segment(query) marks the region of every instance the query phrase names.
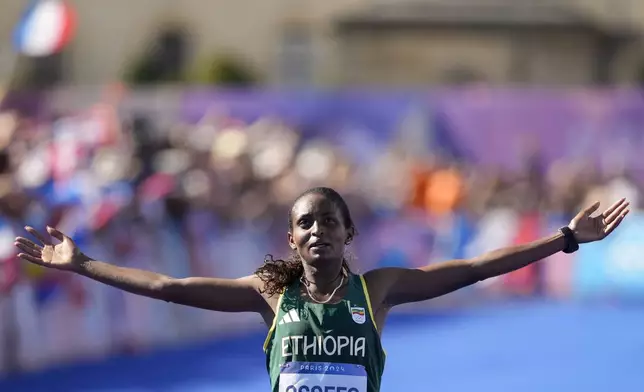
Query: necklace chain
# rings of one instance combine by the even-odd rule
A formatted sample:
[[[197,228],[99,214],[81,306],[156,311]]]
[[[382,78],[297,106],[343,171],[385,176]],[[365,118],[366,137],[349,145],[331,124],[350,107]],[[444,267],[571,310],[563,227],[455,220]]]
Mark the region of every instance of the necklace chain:
[[[304,276],[302,276],[300,280],[304,285],[309,296],[314,302],[321,304],[326,304],[331,301],[331,300],[334,296],[339,288],[341,287],[344,282],[345,274],[343,273],[339,284],[332,292],[329,296],[327,300],[323,301],[320,301],[315,298],[309,289],[309,284],[307,284],[304,280]]]

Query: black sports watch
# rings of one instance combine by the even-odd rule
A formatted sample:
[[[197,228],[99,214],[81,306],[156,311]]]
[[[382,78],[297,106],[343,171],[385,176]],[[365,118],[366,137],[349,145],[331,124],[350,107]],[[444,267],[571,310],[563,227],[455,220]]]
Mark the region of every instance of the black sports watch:
[[[572,230],[567,226],[562,227],[558,230],[563,234],[565,242],[565,246],[562,252],[569,254],[573,253],[579,249],[579,244],[576,239]]]

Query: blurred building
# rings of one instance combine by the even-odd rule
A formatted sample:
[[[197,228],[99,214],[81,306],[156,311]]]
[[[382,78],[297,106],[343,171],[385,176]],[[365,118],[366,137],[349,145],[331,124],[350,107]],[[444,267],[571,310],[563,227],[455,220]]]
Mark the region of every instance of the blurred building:
[[[555,1],[507,0],[461,1],[446,2],[410,1],[378,4],[343,17],[338,22],[345,64],[343,75],[346,82],[400,84],[409,85],[430,83],[435,84],[477,82],[563,85],[613,82],[617,76],[617,58],[635,38],[634,31],[624,23],[614,24],[596,18],[571,2]]]
[[[547,84],[632,83],[638,79],[643,62],[640,37],[644,24],[644,2],[629,0],[577,0],[555,1],[515,0],[265,0],[261,1],[187,0],[113,0],[108,3],[97,0],[72,0],[79,16],[79,32],[71,48],[60,58],[46,60],[46,69],[58,68],[59,78],[77,84],[93,84],[120,79],[139,55],[148,48],[159,44],[173,46],[175,65],[187,73],[217,55],[231,55],[247,63],[266,84],[333,84],[424,85],[478,81],[493,83]],[[27,69],[30,64],[7,65],[13,61],[8,44],[13,27],[28,0],[5,0],[0,18],[0,72]],[[165,40],[156,40],[161,31],[166,31]]]

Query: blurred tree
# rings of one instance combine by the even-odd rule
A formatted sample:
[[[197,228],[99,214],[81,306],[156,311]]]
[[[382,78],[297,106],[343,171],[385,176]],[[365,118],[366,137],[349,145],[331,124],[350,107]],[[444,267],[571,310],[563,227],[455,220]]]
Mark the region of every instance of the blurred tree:
[[[57,85],[65,80],[65,51],[42,57],[36,57],[18,56],[12,75],[10,75],[9,85],[10,89],[27,90],[34,90],[50,88]]]
[[[177,26],[166,26],[159,33],[152,44],[133,63],[131,67],[126,70],[124,78],[129,84],[138,85],[152,84],[168,82],[180,82],[185,66],[188,49],[188,41],[187,34],[185,29]]]
[[[257,83],[259,79],[258,77],[248,64],[231,54],[221,54],[199,64],[196,72],[187,78],[188,82],[200,84],[229,86],[236,87],[245,87],[253,85]]]
[[[637,82],[640,86],[644,85],[644,61],[642,61],[637,69],[637,73],[636,78]]]

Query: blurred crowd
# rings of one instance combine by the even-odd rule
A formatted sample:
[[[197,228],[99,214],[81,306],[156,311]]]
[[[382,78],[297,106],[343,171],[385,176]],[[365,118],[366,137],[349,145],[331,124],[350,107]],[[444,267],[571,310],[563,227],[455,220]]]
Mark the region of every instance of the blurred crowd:
[[[177,274],[221,274],[208,266],[226,264],[208,259],[244,260],[245,270],[230,271],[250,273],[248,266],[261,263],[264,251],[284,255],[288,210],[299,193],[312,186],[333,186],[345,196],[366,238],[356,254],[373,257],[375,248],[370,238],[379,228],[379,223],[390,225],[392,220],[413,220],[430,232],[454,222],[456,216],[474,227],[497,209],[520,214],[538,213],[567,219],[584,205],[598,199],[606,204],[619,197],[628,197],[637,209],[641,184],[631,177],[626,167],[608,166],[602,172],[586,162],[543,161],[536,149],[526,156],[522,170],[513,172],[460,159],[438,148],[409,148],[403,137],[395,137],[384,144],[342,134],[322,133],[303,135],[297,126],[271,114],[248,121],[233,117],[219,106],[207,111],[197,122],[181,121],[162,125],[145,112],[121,116],[116,100],[106,100],[69,113],[56,113],[43,119],[7,109],[0,113],[0,206],[7,226],[55,224],[85,246],[110,249],[116,262],[131,260],[137,238],[149,236],[151,241],[161,242],[154,233],[165,226],[179,235],[187,253],[182,262],[175,261]],[[210,254],[199,245],[231,235],[238,241],[226,240]],[[360,257],[359,266],[370,267],[378,261]],[[5,237],[2,247],[5,260],[12,251]],[[256,244],[250,248],[239,243]]]
[[[351,251],[353,268],[361,271],[382,265],[419,266],[438,260],[471,256],[519,241],[533,240],[567,221],[582,206],[596,200],[606,203],[624,195],[639,209],[641,186],[624,167],[610,166],[601,171],[583,163],[541,160],[538,148],[526,156],[522,171],[508,171],[457,157],[438,146],[420,148],[414,139],[399,135],[380,143],[371,139],[368,132],[307,132],[285,118],[269,113],[248,120],[231,115],[224,107],[214,106],[193,122],[180,118],[165,124],[145,111],[123,114],[113,100],[90,102],[83,108],[42,117],[6,107],[0,114],[0,251],[2,292],[16,303],[28,303],[31,310],[14,311],[11,317],[22,318],[21,325],[38,325],[37,319],[56,301],[81,308],[91,302],[93,325],[112,325],[112,338],[103,341],[105,351],[150,341],[175,340],[180,333],[167,326],[171,323],[184,323],[182,336],[195,336],[195,328],[207,335],[215,328],[224,328],[225,321],[195,322],[189,317],[178,317],[168,307],[151,309],[149,303],[64,274],[16,261],[13,239],[26,223],[41,229],[48,223],[71,235],[87,255],[121,265],[149,269],[174,276],[198,275],[236,277],[252,273],[268,253],[286,257],[287,218],[292,201],[307,188],[322,185],[336,188],[347,200],[361,236]],[[67,342],[57,347],[73,358],[73,344]],[[167,328],[159,329],[144,314],[157,312],[154,318]],[[91,350],[92,343],[78,344],[79,350]],[[65,334],[52,331],[51,342]],[[72,317],[59,309],[56,317]]]

